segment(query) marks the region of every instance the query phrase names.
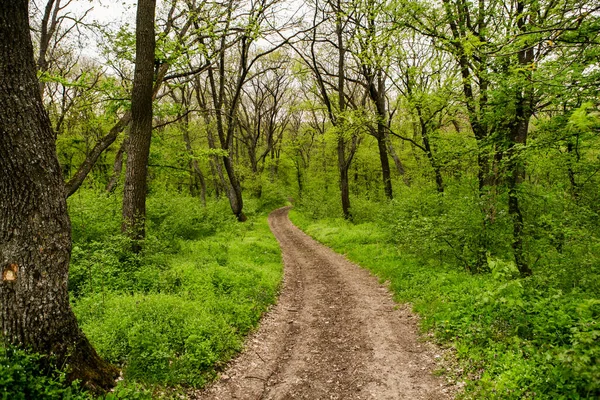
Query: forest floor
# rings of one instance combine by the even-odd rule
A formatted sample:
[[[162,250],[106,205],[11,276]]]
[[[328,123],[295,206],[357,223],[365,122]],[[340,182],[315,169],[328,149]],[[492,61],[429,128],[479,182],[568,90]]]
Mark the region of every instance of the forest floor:
[[[456,388],[447,384],[444,378],[432,375],[443,350],[419,340],[417,318],[408,307],[395,304],[388,289],[366,271],[330,249],[318,243],[294,226],[288,218],[289,206],[275,211],[269,217],[270,227],[281,246],[285,268],[283,286],[278,303],[263,319],[260,327],[248,340],[244,351],[230,365],[216,382],[194,397],[201,399],[342,399],[346,400],[371,399],[451,399]]]

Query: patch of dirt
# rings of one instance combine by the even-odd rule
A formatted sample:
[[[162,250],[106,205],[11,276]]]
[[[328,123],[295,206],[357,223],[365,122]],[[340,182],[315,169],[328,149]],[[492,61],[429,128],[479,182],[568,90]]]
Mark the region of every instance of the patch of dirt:
[[[431,344],[418,341],[417,317],[406,308],[395,303],[390,292],[365,270],[312,239],[293,225],[288,218],[289,206],[273,212],[269,217],[270,228],[281,245],[285,269],[282,291],[277,305],[263,318],[260,328],[248,339],[245,350],[231,364],[219,380],[194,397],[198,399],[227,400],[231,399],[268,400],[291,399],[341,399],[345,400],[378,399],[444,400],[451,399],[455,388],[447,384],[443,378],[433,376],[432,371],[436,366],[435,354],[442,352]]]

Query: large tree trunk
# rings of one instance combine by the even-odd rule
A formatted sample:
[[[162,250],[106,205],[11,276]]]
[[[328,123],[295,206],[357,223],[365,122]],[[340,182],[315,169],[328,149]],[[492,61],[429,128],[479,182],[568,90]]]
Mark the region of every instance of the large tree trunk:
[[[152,116],[155,39],[154,23],[155,15],[155,0],[138,0],[136,26],[136,62],[135,67],[131,109],[132,115],[132,123],[128,146],[123,201],[123,219],[122,230],[136,241],[143,239],[145,235],[146,202],[148,161],[152,134]],[[139,251],[139,245],[135,245],[134,250]]]
[[[66,205],[60,167],[56,156],[55,137],[43,106],[37,78],[28,20],[28,0],[0,0],[0,97],[0,213],[0,267],[2,274],[0,285],[0,314],[3,340],[48,355],[53,355],[60,366],[68,365],[70,379],[80,379],[91,388],[98,390],[112,387],[118,370],[101,360],[79,328],[69,303],[67,285],[71,246],[71,228]]]

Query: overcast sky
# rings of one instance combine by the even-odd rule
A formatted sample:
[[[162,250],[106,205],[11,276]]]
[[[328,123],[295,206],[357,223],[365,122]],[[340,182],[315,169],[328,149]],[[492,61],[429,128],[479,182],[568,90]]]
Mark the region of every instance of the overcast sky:
[[[115,30],[121,25],[128,24],[133,28],[135,24],[135,17],[137,0],[70,0],[61,0],[61,5],[69,3],[62,13],[70,13],[79,18],[89,10],[84,21],[89,23],[96,22]],[[99,56],[100,52],[97,46],[97,42],[98,38],[90,31],[84,32],[88,38],[82,38],[83,43],[82,53],[86,56],[101,61]],[[294,10],[301,6],[303,2],[298,0],[288,0],[284,3]],[[38,9],[37,13],[41,13],[47,1],[48,0],[32,0]],[[162,4],[164,0],[157,0],[157,10]],[[291,14],[293,10],[286,13]]]
[[[85,21],[89,23],[96,22],[114,29],[126,23],[133,25],[135,24],[135,12],[136,0],[73,0],[63,12],[69,12],[79,17],[83,15],[87,10],[91,10],[87,14]],[[92,58],[98,59],[99,50],[96,45],[98,39],[88,32],[86,42],[82,51],[83,54]],[[46,0],[39,0],[38,3],[45,3]],[[63,0],[62,3],[67,3]]]
[[[91,20],[96,20],[101,23],[105,24],[110,23],[117,25],[123,22],[128,22],[133,23],[135,18],[135,0],[75,0],[70,8],[76,13],[80,13],[92,7],[94,8],[88,15]]]

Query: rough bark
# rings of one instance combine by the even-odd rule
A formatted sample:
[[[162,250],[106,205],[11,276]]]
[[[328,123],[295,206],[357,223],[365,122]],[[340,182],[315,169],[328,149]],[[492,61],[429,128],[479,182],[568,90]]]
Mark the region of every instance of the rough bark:
[[[155,39],[154,23],[155,17],[155,0],[138,0],[136,23],[136,59],[131,107],[132,123],[128,145],[122,214],[123,218],[122,230],[136,241],[143,239],[145,235],[146,202],[148,162],[152,132],[152,116]],[[139,245],[135,245],[133,250],[139,250]]]
[[[2,274],[0,285],[0,314],[3,340],[46,355],[52,355],[60,366],[67,365],[69,380],[79,379],[95,391],[113,387],[117,369],[102,361],[81,331],[70,307],[67,286],[71,246],[71,231],[60,168],[56,155],[55,137],[41,99],[29,29],[27,0],[0,0],[0,160],[0,267]]]

